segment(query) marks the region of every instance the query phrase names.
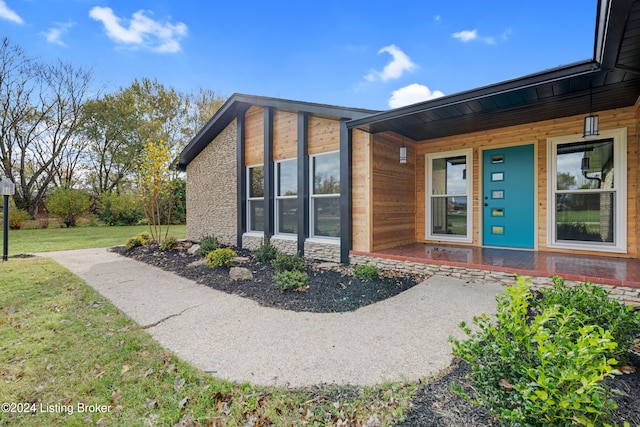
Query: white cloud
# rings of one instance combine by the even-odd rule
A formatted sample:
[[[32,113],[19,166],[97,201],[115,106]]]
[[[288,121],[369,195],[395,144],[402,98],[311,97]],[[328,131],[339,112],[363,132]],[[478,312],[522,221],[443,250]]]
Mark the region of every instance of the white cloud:
[[[392,45],[384,47],[379,50],[378,54],[384,53],[388,53],[392,56],[392,60],[387,64],[381,72],[379,71],[373,70],[364,78],[368,81],[374,81],[378,80],[385,81],[401,77],[404,72],[414,70],[417,66],[410,59],[407,55],[396,46],[392,44]]]
[[[89,16],[95,20],[102,22],[105,27],[108,36],[113,40],[117,42],[135,47],[141,47],[148,48],[156,52],[171,53],[180,51],[180,40],[187,32],[187,26],[183,23],[179,23],[174,25],[169,23],[162,23],[152,19],[141,10],[133,14],[132,20],[128,20],[128,27],[123,26],[121,23],[127,21],[116,16],[111,8],[96,6],[90,10]]]
[[[437,90],[432,92],[428,87],[417,83],[415,83],[399,89],[392,92],[392,95],[389,101],[389,106],[392,108],[397,108],[408,105],[430,100],[444,96],[443,92]]]
[[[476,28],[473,30],[465,30],[458,32],[452,34],[452,37],[456,38],[462,41],[463,42],[468,42],[474,40],[478,37]]]
[[[4,0],[0,0],[0,19],[8,20],[19,24],[23,24],[24,22],[23,20],[16,12],[9,8]]]
[[[42,33],[45,37],[49,43],[57,44],[61,46],[67,46],[61,39],[63,35],[67,33],[69,29],[73,27],[76,23],[70,22],[67,23],[56,23],[57,26],[51,28],[45,32]]]
[[[471,30],[465,30],[458,32],[452,34],[452,37],[457,39],[465,43],[476,40],[490,45],[494,45],[497,43],[497,39],[504,41],[508,40],[511,34],[511,29],[507,28],[504,32],[497,37],[493,36],[483,36],[479,35],[477,29]]]

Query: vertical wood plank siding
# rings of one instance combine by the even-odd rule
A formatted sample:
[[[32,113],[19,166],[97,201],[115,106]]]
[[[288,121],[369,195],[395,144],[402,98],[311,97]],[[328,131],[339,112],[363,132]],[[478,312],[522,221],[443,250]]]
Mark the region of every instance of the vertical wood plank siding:
[[[308,124],[309,127],[308,132],[308,154],[311,155],[319,154],[324,152],[337,151],[340,149],[340,121],[310,116]]]
[[[353,249],[368,252],[372,250],[372,187],[371,183],[372,169],[372,142],[373,138],[371,134],[358,130],[353,130],[352,139],[352,219],[353,223],[352,236]]]
[[[291,159],[296,158],[297,152],[297,114],[275,110],[273,124],[273,139],[274,143],[273,150],[273,160],[276,161]]]
[[[392,133],[387,132],[374,135],[372,147],[372,159],[371,176],[373,209],[372,218],[372,250],[378,250],[414,242],[416,230],[416,147],[412,141]],[[399,164],[399,149],[404,144],[407,148],[407,164]]]
[[[262,164],[264,160],[263,156],[264,134],[264,115],[263,108],[251,106],[245,114],[245,166],[250,166]]]

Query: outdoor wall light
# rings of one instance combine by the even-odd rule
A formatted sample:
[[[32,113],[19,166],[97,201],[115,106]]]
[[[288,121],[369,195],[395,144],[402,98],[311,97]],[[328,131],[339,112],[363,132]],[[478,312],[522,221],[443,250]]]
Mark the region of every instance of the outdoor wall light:
[[[583,138],[588,139],[595,139],[599,135],[598,122],[598,115],[593,114],[592,100],[593,98],[592,81],[590,81],[590,86],[589,115],[584,118],[584,127]]]
[[[595,139],[599,135],[598,122],[598,115],[591,114],[584,118],[584,130],[583,137],[586,139]]]
[[[407,162],[407,147],[403,145],[400,148],[399,160],[400,164],[406,164]]]

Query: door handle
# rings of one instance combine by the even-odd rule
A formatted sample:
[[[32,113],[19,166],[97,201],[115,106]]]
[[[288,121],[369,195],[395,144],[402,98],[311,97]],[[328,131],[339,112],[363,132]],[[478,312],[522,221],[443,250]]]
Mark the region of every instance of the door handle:
[[[488,207],[488,203],[484,203],[484,206],[487,207]]]

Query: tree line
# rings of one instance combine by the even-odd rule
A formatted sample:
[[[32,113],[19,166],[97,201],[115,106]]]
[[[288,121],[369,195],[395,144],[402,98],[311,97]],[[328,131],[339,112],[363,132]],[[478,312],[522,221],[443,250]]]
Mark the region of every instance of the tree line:
[[[59,188],[81,189],[98,198],[107,200],[114,194],[132,197],[138,189],[136,168],[148,142],[161,143],[174,159],[197,131],[208,121],[224,102],[225,98],[210,90],[201,89],[196,93],[183,93],[148,78],[136,79],[128,86],[109,93],[102,93],[95,85],[93,70],[75,66],[71,63],[59,60],[51,65],[31,56],[5,36],[0,43],[0,172],[16,184],[15,206],[33,216],[46,195]],[[171,178],[178,178],[175,170]]]

